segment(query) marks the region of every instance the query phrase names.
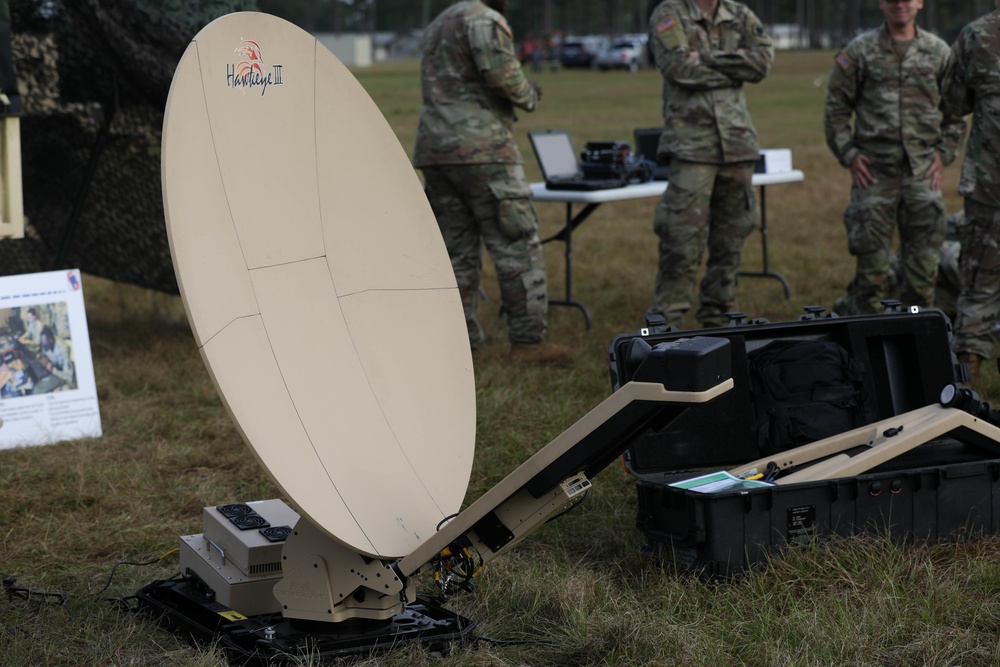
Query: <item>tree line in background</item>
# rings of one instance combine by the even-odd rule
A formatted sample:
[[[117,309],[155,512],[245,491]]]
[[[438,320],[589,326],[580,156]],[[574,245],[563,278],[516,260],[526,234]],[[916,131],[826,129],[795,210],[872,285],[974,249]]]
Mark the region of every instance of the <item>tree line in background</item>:
[[[258,0],[259,9],[287,19],[312,32],[403,32],[420,29],[455,0]],[[517,36],[544,33],[615,35],[646,32],[648,16],[660,0],[510,0],[506,14]],[[836,46],[861,31],[879,25],[883,18],[875,0],[745,0],[767,26],[794,36],[794,46],[809,48]],[[951,41],[963,25],[995,8],[994,0],[927,0],[918,20],[920,25]]]
[[[21,119],[22,171],[25,211],[30,233],[17,242],[0,243],[0,276],[74,266],[89,274],[174,293],[177,289],[163,222],[159,149],[163,110],[176,64],[198,30],[217,17],[233,11],[260,9],[280,16],[312,32],[385,32],[404,36],[423,27],[454,0],[9,0],[15,61],[26,111]],[[783,47],[834,47],[863,28],[877,26],[882,19],[875,0],[747,0]],[[613,35],[646,31],[647,17],[659,0],[511,0],[507,16],[520,39],[544,33]],[[962,25],[992,9],[995,0],[927,0],[920,22],[951,42]]]

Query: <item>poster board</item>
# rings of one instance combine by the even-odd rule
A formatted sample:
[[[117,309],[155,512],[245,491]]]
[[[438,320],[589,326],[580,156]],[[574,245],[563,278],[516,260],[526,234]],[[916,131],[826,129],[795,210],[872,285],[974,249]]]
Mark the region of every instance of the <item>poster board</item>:
[[[0,429],[0,449],[22,446],[48,444],[66,440],[101,436],[102,432],[86,317],[82,280],[79,270],[69,270],[0,277]]]

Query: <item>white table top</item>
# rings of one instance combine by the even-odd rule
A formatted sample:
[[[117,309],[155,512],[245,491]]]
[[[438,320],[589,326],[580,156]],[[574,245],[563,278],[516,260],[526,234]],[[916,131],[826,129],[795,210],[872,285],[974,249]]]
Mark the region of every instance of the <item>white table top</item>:
[[[668,181],[654,181],[645,183],[609,189],[587,191],[565,190],[553,190],[547,189],[544,182],[536,182],[530,184],[533,199],[537,201],[572,203],[600,203],[661,196],[668,185]],[[755,173],[752,180],[753,186],[764,186],[804,181],[804,173],[798,169],[785,172],[775,173]]]

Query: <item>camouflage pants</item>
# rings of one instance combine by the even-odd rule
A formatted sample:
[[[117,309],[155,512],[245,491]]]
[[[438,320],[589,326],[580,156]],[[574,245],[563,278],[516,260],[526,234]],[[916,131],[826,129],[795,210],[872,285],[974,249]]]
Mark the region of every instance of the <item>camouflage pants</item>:
[[[966,198],[965,203],[966,224],[959,228],[961,248],[959,263],[963,277],[963,288],[958,300],[958,313],[955,328],[956,334],[954,344],[955,351],[959,353],[972,353],[986,359],[993,358],[995,343],[993,331],[1000,312],[1000,252],[997,247],[1000,236],[1000,209]]]
[[[488,250],[496,268],[503,309],[507,317],[509,338],[512,343],[529,343],[541,341],[547,332],[547,288],[541,245],[537,234],[538,222],[522,166],[510,164],[485,164],[424,167],[425,189],[449,253],[464,307],[470,341],[474,350],[485,343],[485,336],[475,316],[482,269],[483,245]]]
[[[654,304],[646,314],[663,314],[669,326],[680,326],[692,303],[697,272],[706,248],[708,252],[707,269],[700,286],[699,306],[695,316],[704,327],[721,326],[727,323],[726,312],[734,308],[737,275],[745,239],[758,225],[756,199],[752,184],[753,164],[749,162],[723,165],[693,163],[673,159],[669,169],[669,184],[655,211],[653,227],[659,238],[659,263],[654,290]]]
[[[853,284],[853,313],[879,313],[883,311],[882,300],[889,297],[889,278],[893,235],[898,225],[901,250],[900,299],[904,304],[928,307],[933,305],[941,248],[946,226],[945,210],[941,192],[931,188],[929,179],[900,174],[903,170],[885,170],[872,165],[874,181],[868,189],[852,188],[850,202],[843,215],[850,253],[856,257],[856,272]]]

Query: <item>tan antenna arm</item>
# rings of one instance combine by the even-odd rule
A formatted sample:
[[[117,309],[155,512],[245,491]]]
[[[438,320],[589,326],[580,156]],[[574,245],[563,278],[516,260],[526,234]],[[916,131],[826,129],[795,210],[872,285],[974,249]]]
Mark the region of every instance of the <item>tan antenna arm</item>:
[[[471,547],[485,563],[507,549],[550,518],[579,500],[590,485],[588,477],[597,473],[626,449],[636,433],[646,428],[652,419],[660,417],[663,411],[673,411],[674,419],[691,406],[707,402],[732,388],[734,380],[728,379],[707,390],[698,392],[670,391],[655,383],[629,382],[533,456],[399,563],[399,570],[405,577],[426,570],[445,550],[458,545]]]
[[[827,457],[835,457],[806,467],[776,480],[777,485],[859,475],[916,447],[953,432],[976,443],[986,444],[1000,442],[1000,429],[984,420],[959,409],[934,404],[890,418],[743,465],[729,471],[740,477],[764,471],[772,462],[780,470],[802,466]],[[857,446],[868,448],[853,457],[842,453]]]

